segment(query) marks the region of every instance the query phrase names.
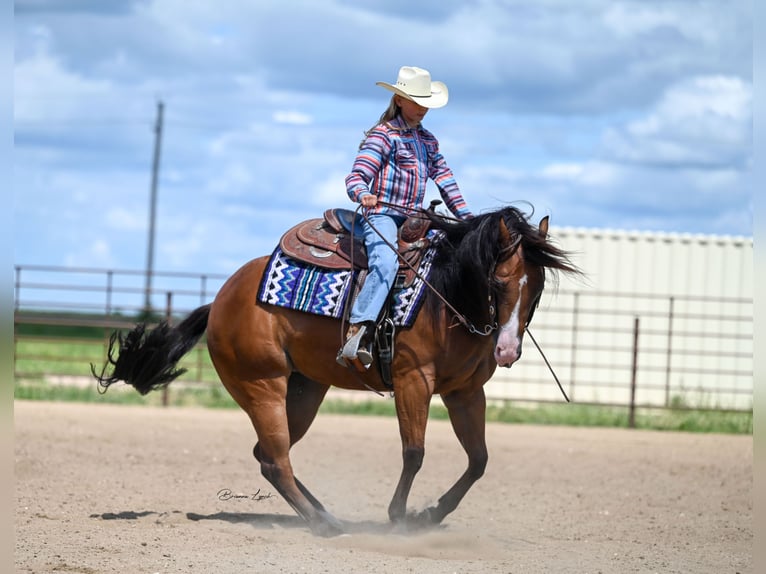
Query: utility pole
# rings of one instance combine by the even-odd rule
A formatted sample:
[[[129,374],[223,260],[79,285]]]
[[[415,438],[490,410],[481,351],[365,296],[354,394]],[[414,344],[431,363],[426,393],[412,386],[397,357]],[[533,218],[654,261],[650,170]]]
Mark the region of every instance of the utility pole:
[[[144,310],[147,320],[151,313],[151,295],[154,258],[155,228],[158,179],[159,172],[161,145],[163,126],[164,103],[160,100],[157,104],[157,117],[155,127],[155,139],[151,182],[149,220],[147,260],[146,271],[145,300]]]

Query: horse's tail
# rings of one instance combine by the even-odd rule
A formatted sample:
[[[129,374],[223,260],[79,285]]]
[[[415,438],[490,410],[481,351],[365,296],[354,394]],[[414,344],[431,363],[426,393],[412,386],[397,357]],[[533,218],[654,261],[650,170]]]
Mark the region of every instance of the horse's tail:
[[[163,321],[154,329],[147,332],[145,324],[139,324],[124,336],[119,332],[112,333],[110,339],[107,359],[99,375],[91,363],[91,372],[98,382],[100,392],[105,392],[111,384],[121,381],[133,386],[140,394],[144,395],[151,391],[164,387],[187,370],[176,368],[178,361],[194,347],[206,330],[210,311],[210,303],[198,308],[176,326],[172,327]],[[113,354],[115,343],[120,345],[115,359]],[[110,364],[113,368],[111,374],[105,374]]]

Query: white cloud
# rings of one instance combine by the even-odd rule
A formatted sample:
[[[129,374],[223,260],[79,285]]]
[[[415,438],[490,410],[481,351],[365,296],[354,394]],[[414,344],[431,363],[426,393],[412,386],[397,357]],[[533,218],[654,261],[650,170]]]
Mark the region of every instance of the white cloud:
[[[38,122],[44,120],[60,120],[84,108],[83,103],[94,97],[101,98],[109,94],[113,88],[108,80],[85,78],[66,70],[56,58],[43,49],[33,57],[17,63],[14,69],[14,117],[16,121],[34,120]]]
[[[64,260],[64,265],[74,267],[102,267],[106,268],[113,267],[115,262],[111,249],[110,243],[104,239],[96,239],[89,244],[77,246],[76,250],[65,255]]]
[[[311,195],[310,202],[313,205],[326,207],[336,205],[353,208],[353,205],[348,198],[348,202],[344,201],[347,197],[344,197],[345,188],[345,179],[347,172],[336,171],[328,174],[326,178],[316,183],[314,187],[314,191]]]
[[[685,79],[671,86],[648,114],[621,127],[607,130],[604,136],[604,146],[607,154],[619,161],[666,165],[699,165],[722,166],[732,162],[742,165],[746,163],[751,153],[752,123],[752,86],[739,78],[719,76],[706,76]]]
[[[700,41],[706,44],[711,44],[722,39],[722,32],[727,31],[731,21],[730,15],[725,16],[716,11],[700,9],[696,10],[687,10],[677,2],[654,3],[644,2],[623,2],[609,3],[603,13],[602,20],[607,27],[619,36],[630,39],[637,39],[661,36],[665,34],[675,33],[690,40]],[[736,3],[731,6],[733,13],[737,12]]]
[[[255,176],[249,166],[235,159],[229,159],[225,164],[220,167],[220,171],[215,178],[211,179],[207,187],[207,189],[213,193],[231,195],[240,195],[245,188],[253,185]]]
[[[113,207],[106,212],[105,220],[110,229],[117,231],[146,231],[148,226],[148,217],[147,213],[139,213],[134,210],[130,210],[123,207]],[[148,206],[146,210],[148,213]]]
[[[673,27],[683,25],[684,21],[679,19],[678,14],[673,11],[672,6],[666,7],[659,5],[640,5],[618,2],[606,9],[602,20],[618,34],[625,36],[633,36],[650,32],[662,26]]]
[[[593,186],[605,186],[614,184],[617,177],[617,171],[614,166],[603,162],[592,161],[585,163],[558,163],[550,164],[544,167],[541,172],[541,178],[556,181],[566,181],[575,182],[579,184]]]
[[[284,229],[330,205],[349,206],[343,179],[350,168],[362,134],[382,112],[389,98],[374,82],[393,81],[400,64],[422,65],[450,86],[451,105],[428,116],[426,126],[434,130],[472,210],[480,211],[513,201],[530,201],[538,212],[552,213],[556,225],[651,227],[670,231],[725,232],[730,224],[739,232],[750,211],[751,191],[746,184],[751,163],[752,79],[751,3],[634,2],[541,0],[533,4],[501,1],[408,3],[401,0],[301,2],[226,0],[215,3],[157,0],[121,4],[35,0],[33,9],[16,11],[14,209],[24,224],[15,230],[18,262],[60,263],[75,252],[79,263],[106,261],[123,268],[141,268],[144,263],[155,102],[166,101],[160,181],[158,267],[179,269],[221,267],[270,250]],[[359,44],[386,29],[386,50],[371,60]],[[439,194],[430,183],[428,199]]]
[[[313,118],[308,114],[297,111],[283,110],[275,111],[272,117],[275,122],[278,123],[294,125],[309,125],[313,123]]]

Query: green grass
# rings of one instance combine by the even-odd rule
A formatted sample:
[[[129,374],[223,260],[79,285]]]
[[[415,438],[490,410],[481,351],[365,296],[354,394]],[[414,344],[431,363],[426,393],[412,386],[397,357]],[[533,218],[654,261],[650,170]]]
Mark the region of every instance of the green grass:
[[[628,428],[627,408],[571,404],[518,405],[508,403],[503,405],[488,405],[486,421],[503,423]],[[697,411],[686,409],[638,409],[636,416],[636,428],[656,430],[742,434],[752,434],[752,412]],[[163,391],[158,391],[142,396],[129,386],[119,384],[112,387],[104,394],[99,394],[95,381],[87,386],[54,385],[42,382],[25,381],[16,383],[15,394],[16,399],[143,405],[159,406],[163,404]],[[197,406],[211,408],[239,408],[220,384],[175,384],[167,389],[168,406]],[[396,416],[393,400],[372,397],[368,400],[356,401],[328,398],[320,409],[320,413],[380,416]],[[430,408],[430,419],[448,419],[447,409],[436,400]]]
[[[17,319],[14,329],[15,335],[25,337],[51,337],[100,340],[104,338],[106,328],[93,324],[107,322],[117,324],[132,325],[139,322],[150,324],[156,323],[165,317],[161,314],[154,312],[148,314],[143,311],[131,316],[120,313],[113,313],[106,315],[102,313],[54,312],[23,310],[15,313]],[[114,329],[107,329],[107,336]]]
[[[13,398],[25,400],[35,400],[94,403],[159,406],[163,405],[164,395],[163,390],[151,392],[144,397],[128,385],[118,384],[111,387],[105,392],[100,392],[94,379],[88,386],[57,385],[36,381],[17,382]],[[176,386],[168,387],[167,394],[167,406],[195,406],[211,408],[240,408],[221,385],[196,384],[180,386],[177,382]]]
[[[129,386],[120,384],[111,387],[107,393],[99,394],[90,373],[90,362],[100,369],[106,357],[106,341],[103,334],[98,338],[51,339],[40,337],[22,337],[16,341],[16,374],[15,399],[156,405],[163,405],[163,392],[155,392],[143,397]],[[532,405],[507,403],[488,405],[486,421],[507,423],[603,427],[628,427],[628,408],[561,403]],[[637,409],[636,428],[677,431],[753,434],[752,412],[730,412],[684,408],[683,401],[674,400],[671,409]],[[170,406],[198,406],[214,408],[239,408],[219,382],[204,346],[200,346],[184,358],[180,366],[190,371],[168,389],[167,398]],[[332,392],[320,409],[321,413],[395,416],[394,402],[371,395],[369,400],[351,402],[333,398]],[[52,384],[44,373],[75,377],[80,384]],[[446,409],[436,400],[432,405],[430,416],[434,419],[448,419]],[[199,381],[210,384],[194,384],[185,381]]]
[[[17,339],[15,346],[15,371],[17,378],[28,378],[40,380],[43,373],[54,373],[60,376],[91,377],[90,367],[92,363],[99,373],[107,357],[108,339],[102,334],[101,338],[96,339],[80,338],[71,338],[64,341],[50,338],[36,337],[26,337]],[[204,345],[200,345],[182,359],[179,366],[188,370],[187,378],[204,382],[217,382],[218,378],[216,374]]]
[[[488,422],[550,425],[628,428],[628,409],[604,406],[569,404],[554,404],[518,405],[507,403],[503,405],[488,405],[486,416]],[[697,411],[689,409],[638,409],[635,419],[637,429],[697,432],[712,432],[734,434],[753,434],[752,412]],[[360,403],[335,400],[328,400],[321,406],[320,413],[396,416],[393,401],[364,401]],[[428,413],[431,419],[448,419],[447,409],[435,402]]]

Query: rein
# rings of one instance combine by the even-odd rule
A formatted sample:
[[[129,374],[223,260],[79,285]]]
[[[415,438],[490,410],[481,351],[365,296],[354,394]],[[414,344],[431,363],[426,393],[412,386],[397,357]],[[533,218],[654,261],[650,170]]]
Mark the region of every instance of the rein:
[[[481,331],[476,327],[461,313],[438,292],[419,271],[408,261],[400,256],[399,258],[445,305],[453,313],[459,324],[461,324],[472,334],[476,334],[482,336],[490,336],[498,327],[496,319],[495,321],[496,309],[493,303],[491,291],[489,297],[489,306],[490,318],[493,324],[486,324]],[[364,212],[360,214],[380,238],[391,250],[398,254],[398,249],[393,245],[372,225]],[[404,213],[412,212],[417,213],[425,213],[424,209],[414,209],[404,208],[387,202],[379,201],[378,203],[387,207],[390,207]],[[453,218],[441,215],[437,216],[446,220],[458,221]],[[510,247],[517,248],[521,239],[520,237]],[[362,208],[361,204],[356,208],[355,213],[359,213]],[[352,237],[354,232],[353,227],[356,217],[352,222]]]
[[[529,330],[527,325],[525,328],[526,333],[527,333],[542,357],[545,363],[552,375],[560,390],[566,401],[566,402],[570,402],[570,400],[563,388],[556,374],[544,353],[532,334]]]
[[[483,330],[478,329],[437,291],[418,270],[404,258],[399,257],[432,292],[451,310],[458,322],[464,326],[470,333],[482,336],[490,336],[498,327],[496,319],[496,309],[491,289],[488,298],[489,313],[492,323],[484,326]],[[525,330],[540,354],[558,386],[566,402],[571,402],[551,365],[539,344],[526,325]],[[398,211],[403,214],[416,213],[421,214],[427,211],[421,208],[416,209],[406,208],[388,202],[381,201],[377,203]],[[370,222],[365,213],[361,212],[363,218],[388,247],[398,254],[398,249],[387,240]],[[518,248],[522,239],[518,234],[514,241],[502,250],[501,254],[512,253]],[[447,221],[458,221],[457,219],[439,214],[433,214]],[[357,217],[353,217],[351,225],[351,235],[354,236],[354,225]],[[380,393],[360,380],[364,386],[380,395]],[[364,207],[360,204],[355,210],[355,215]],[[353,249],[351,255],[351,264],[353,269]],[[346,317],[342,320],[345,324]],[[344,324],[342,330],[346,329]],[[449,328],[457,325],[453,324]]]

